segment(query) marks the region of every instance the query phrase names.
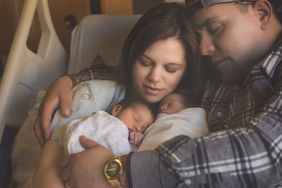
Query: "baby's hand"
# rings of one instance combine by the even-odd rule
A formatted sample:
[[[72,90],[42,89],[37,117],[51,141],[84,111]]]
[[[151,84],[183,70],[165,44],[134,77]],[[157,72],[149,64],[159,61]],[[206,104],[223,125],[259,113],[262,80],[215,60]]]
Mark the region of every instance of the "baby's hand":
[[[137,147],[141,144],[144,137],[144,134],[140,132],[134,132],[130,131],[129,140],[130,144],[132,144],[136,146]]]

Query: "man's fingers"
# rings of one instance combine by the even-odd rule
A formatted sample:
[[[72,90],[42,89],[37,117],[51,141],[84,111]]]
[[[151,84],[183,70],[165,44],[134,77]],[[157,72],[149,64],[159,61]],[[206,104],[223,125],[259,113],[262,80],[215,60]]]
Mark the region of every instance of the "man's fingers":
[[[63,182],[65,182],[69,180],[70,173],[69,175],[70,170],[66,169],[63,169],[62,171],[61,178]]]
[[[88,137],[82,136],[80,136],[79,139],[81,146],[85,149],[93,148],[94,147],[98,145],[95,141],[92,140],[87,138]]]
[[[67,168],[70,163],[71,156],[69,155],[65,155],[60,162],[60,166],[62,169],[62,179],[63,181],[67,181],[69,178],[69,171],[71,171]]]
[[[63,168],[65,168],[68,164],[69,163],[71,158],[70,155],[66,155],[61,159],[60,163],[60,167]]]

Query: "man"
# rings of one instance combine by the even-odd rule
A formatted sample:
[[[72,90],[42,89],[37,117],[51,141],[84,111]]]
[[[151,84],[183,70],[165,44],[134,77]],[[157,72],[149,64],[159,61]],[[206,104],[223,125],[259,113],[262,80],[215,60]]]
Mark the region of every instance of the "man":
[[[70,187],[110,187],[107,181],[114,187],[118,187],[120,183],[125,187],[216,187],[248,187],[269,187],[277,185],[282,181],[281,167],[282,141],[282,49],[281,26],[274,8],[280,0],[273,1],[269,0],[186,0],[187,7],[200,38],[200,51],[203,56],[209,57],[210,62],[219,75],[220,80],[211,80],[207,86],[202,103],[207,112],[210,130],[214,132],[208,137],[193,139],[183,136],[177,137],[165,143],[155,151],[130,153],[131,154],[115,161],[109,159],[113,157],[108,150],[82,137],[82,144],[91,151],[96,164],[90,163],[84,157],[84,153],[80,154],[66,162],[63,178],[69,181]],[[121,166],[125,168],[125,173],[119,174]],[[83,172],[94,172],[88,174]],[[107,178],[103,174],[103,169]],[[84,177],[78,175],[82,173]]]

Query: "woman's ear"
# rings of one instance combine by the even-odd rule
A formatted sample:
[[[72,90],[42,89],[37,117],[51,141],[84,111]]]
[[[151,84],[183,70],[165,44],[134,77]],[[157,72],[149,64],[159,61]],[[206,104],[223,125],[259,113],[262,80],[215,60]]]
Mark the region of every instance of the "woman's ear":
[[[271,17],[274,17],[273,12],[271,4],[268,0],[257,0],[254,5],[254,9],[256,10],[258,16],[261,23],[261,27],[264,31],[266,29],[269,24]]]
[[[120,112],[122,108],[121,104],[118,104],[114,105],[111,111],[111,115],[115,116]]]

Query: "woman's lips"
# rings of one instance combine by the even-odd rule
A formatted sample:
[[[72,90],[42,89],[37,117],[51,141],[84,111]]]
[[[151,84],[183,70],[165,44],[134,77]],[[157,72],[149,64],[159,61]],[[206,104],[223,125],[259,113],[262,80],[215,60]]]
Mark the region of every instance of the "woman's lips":
[[[158,95],[161,90],[161,89],[148,86],[145,85],[144,87],[145,89],[145,93],[148,95],[154,96]]]

